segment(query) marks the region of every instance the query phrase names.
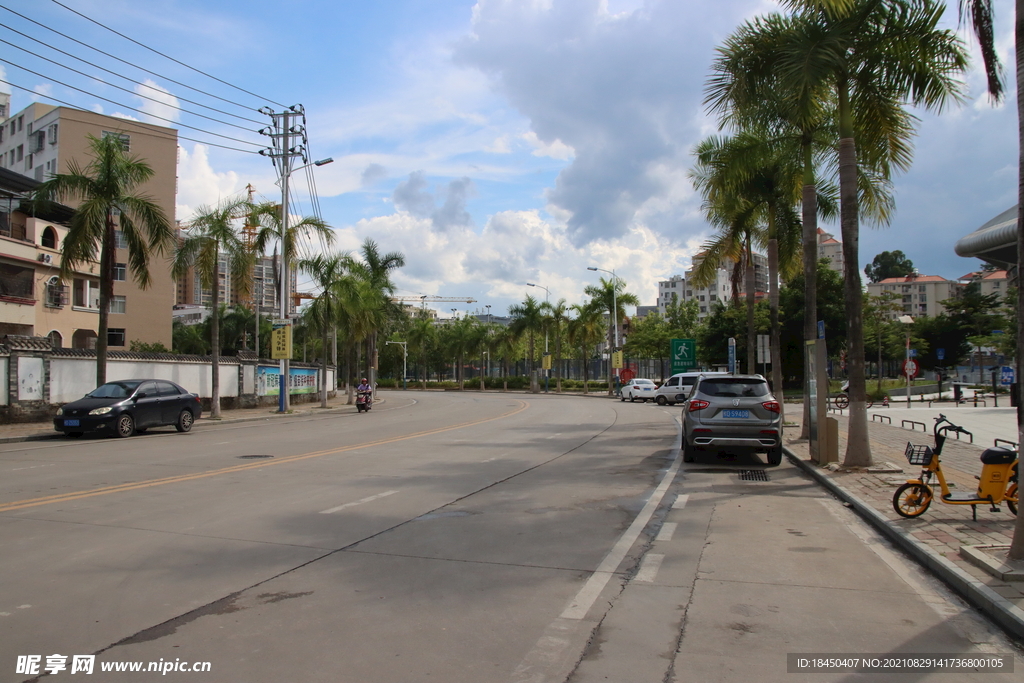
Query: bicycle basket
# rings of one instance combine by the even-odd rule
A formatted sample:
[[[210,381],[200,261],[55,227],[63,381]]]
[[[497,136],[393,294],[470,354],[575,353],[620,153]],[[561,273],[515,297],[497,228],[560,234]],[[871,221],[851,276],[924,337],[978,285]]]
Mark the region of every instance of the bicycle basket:
[[[926,445],[915,445],[908,442],[907,446],[905,450],[905,455],[908,461],[911,465],[924,466],[928,466],[931,462],[934,455],[932,448]]]

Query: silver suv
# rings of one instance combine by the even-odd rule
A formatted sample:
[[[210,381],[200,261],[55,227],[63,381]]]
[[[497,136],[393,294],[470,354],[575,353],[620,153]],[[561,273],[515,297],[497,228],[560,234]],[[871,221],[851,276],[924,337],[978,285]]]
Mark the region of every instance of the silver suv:
[[[673,375],[656,390],[654,398],[657,404],[663,406],[685,401],[693,385],[700,376],[725,376],[729,373],[717,372],[684,372]]]
[[[708,449],[741,450],[751,452],[766,452],[768,465],[780,465],[782,457],[782,429],[780,404],[770,392],[766,379],[760,375],[709,375],[699,377],[683,408],[683,462],[694,462],[695,450]]]

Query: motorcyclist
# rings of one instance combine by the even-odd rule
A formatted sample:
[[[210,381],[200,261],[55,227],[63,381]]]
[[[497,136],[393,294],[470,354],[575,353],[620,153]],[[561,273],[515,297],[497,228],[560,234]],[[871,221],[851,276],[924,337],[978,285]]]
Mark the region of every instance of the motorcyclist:
[[[362,378],[361,383],[356,387],[357,394],[365,394],[367,404],[372,403],[372,389],[368,382],[367,378]]]

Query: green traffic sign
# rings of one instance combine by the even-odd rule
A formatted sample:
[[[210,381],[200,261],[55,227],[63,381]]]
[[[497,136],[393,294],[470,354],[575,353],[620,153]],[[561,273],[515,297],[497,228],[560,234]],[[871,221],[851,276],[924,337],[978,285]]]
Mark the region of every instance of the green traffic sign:
[[[671,339],[671,372],[674,374],[691,370],[696,367],[696,343],[694,339]]]

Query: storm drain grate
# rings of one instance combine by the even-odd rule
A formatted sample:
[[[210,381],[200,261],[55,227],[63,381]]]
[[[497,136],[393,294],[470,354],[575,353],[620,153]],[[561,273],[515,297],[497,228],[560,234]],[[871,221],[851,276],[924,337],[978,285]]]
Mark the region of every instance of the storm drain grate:
[[[236,456],[240,459],[263,459],[272,458],[275,456],[269,455],[243,455],[241,456]]]
[[[742,470],[739,474],[739,479],[742,481],[761,481],[765,482],[770,481],[768,473],[763,470]]]

